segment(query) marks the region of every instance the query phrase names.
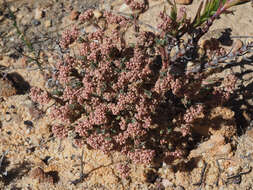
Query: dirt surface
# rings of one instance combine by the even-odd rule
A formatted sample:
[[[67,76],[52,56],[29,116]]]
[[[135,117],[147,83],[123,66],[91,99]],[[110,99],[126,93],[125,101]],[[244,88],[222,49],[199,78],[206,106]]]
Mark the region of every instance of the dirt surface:
[[[235,189],[248,190],[253,189],[253,161],[253,92],[253,62],[251,57],[247,60],[243,60],[225,67],[219,76],[233,72],[239,77],[238,88],[233,99],[224,107],[218,107],[214,109],[206,116],[207,120],[196,122],[196,131],[203,136],[202,140],[190,153],[186,159],[178,160],[171,165],[161,163],[148,166],[129,164],[131,174],[129,179],[121,178],[117,169],[117,163],[123,163],[127,160],[120,153],[114,153],[107,155],[95,150],[90,150],[86,147],[78,148],[71,138],[62,140],[53,137],[51,126],[53,122],[49,119],[47,110],[52,105],[38,106],[32,102],[28,94],[31,86],[37,86],[44,89],[48,84],[47,71],[41,71],[37,65],[41,63],[43,67],[54,65],[53,52],[58,51],[57,46],[61,33],[75,22],[75,15],[88,9],[121,11],[127,14],[129,10],[125,9],[122,1],[111,1],[112,3],[101,4],[98,0],[45,0],[41,1],[21,0],[12,0],[6,1],[8,6],[15,16],[19,30],[27,37],[33,46],[32,52],[18,34],[10,13],[5,3],[0,0],[0,134],[0,190],[6,190],[55,189],[59,190],[80,189],[104,189],[119,190],[123,189],[138,190],[204,190],[216,190]],[[219,38],[224,34],[228,34],[229,39],[222,45],[227,48],[231,48],[236,36],[251,36],[251,38],[242,38],[241,40],[246,43],[253,39],[253,9],[250,3],[246,3],[231,9],[235,13],[222,16],[211,28],[211,31],[202,39]],[[140,15],[141,29],[152,30],[146,23],[154,27],[158,24],[157,17],[164,7],[169,7],[165,0],[151,0],[148,11]],[[201,1],[194,0],[191,5],[186,6],[187,14],[193,17]],[[130,32],[126,36],[130,41],[134,39]],[[37,58],[40,63],[32,61],[29,57]]]

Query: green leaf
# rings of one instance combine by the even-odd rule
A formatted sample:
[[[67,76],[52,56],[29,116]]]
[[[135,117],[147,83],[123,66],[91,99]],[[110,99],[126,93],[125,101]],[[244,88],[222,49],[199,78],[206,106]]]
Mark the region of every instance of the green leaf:
[[[97,64],[93,62],[91,62],[90,66],[92,70],[93,70],[97,68]]]
[[[225,4],[226,0],[207,0],[203,9],[203,0],[201,3],[196,14],[194,21],[192,23],[194,28],[201,25],[215,14],[216,14],[218,9]],[[202,14],[201,12],[202,10]]]
[[[54,89],[51,93],[52,95],[61,96],[63,95],[63,91],[62,90]]]
[[[176,21],[177,19],[177,8],[175,3],[172,7],[170,17],[173,21]]]
[[[152,92],[148,90],[144,89],[144,93],[149,97],[147,98],[151,98],[152,96]]]
[[[107,141],[111,141],[113,139],[110,137],[105,137],[104,139]]]
[[[136,121],[135,117],[134,119],[133,117],[131,120],[131,123],[135,123]]]
[[[169,127],[168,126],[167,132],[168,134],[172,132],[172,129]]]

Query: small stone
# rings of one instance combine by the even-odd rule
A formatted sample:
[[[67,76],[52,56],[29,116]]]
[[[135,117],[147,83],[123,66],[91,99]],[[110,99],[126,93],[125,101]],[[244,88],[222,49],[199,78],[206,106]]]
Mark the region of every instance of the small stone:
[[[202,160],[199,160],[197,164],[198,168],[200,168],[204,167],[205,162],[201,159]]]
[[[35,14],[34,18],[38,20],[45,16],[45,13],[42,9],[38,8],[35,10]]]
[[[40,25],[41,23],[39,20],[35,19],[33,19],[32,22],[33,25],[36,26]]]
[[[69,15],[70,20],[77,20],[80,13],[80,12],[73,10],[72,12],[71,10],[70,17]]]
[[[227,170],[226,170],[228,175],[231,176],[236,174],[240,172],[241,168],[241,167],[237,165],[233,165],[229,167],[228,166]]]
[[[44,24],[45,27],[48,28],[52,26],[52,20],[46,20]]]
[[[184,190],[186,189],[182,186],[181,185],[177,186],[175,190]]]
[[[102,15],[101,11],[97,10],[94,10],[93,13],[95,18],[98,19],[102,17]]]
[[[218,149],[216,148],[225,144],[225,138],[223,136],[219,135],[213,135],[209,140],[200,144],[197,149],[192,150],[191,153],[193,157],[195,156],[199,156],[204,153],[206,153],[214,155],[214,154],[218,152],[217,151]]]
[[[236,51],[240,50],[242,48],[243,44],[244,43],[240,40],[238,39],[233,43],[233,47],[232,52],[233,54],[237,52]]]
[[[249,140],[253,141],[253,129],[249,129],[251,130],[247,131],[247,133],[246,133],[249,138]]]
[[[6,122],[8,122],[12,120],[12,118],[10,114],[6,114],[5,118]]]
[[[33,127],[33,122],[28,120],[26,120],[25,122],[24,120],[24,125],[26,125],[28,127]]]
[[[38,167],[34,169],[33,169],[30,174],[31,178],[36,179],[40,182],[38,183],[42,183],[44,182],[53,184],[54,182],[53,177],[45,173],[42,168]]]
[[[0,21],[1,23],[4,19],[5,18],[4,15],[0,15]]]
[[[250,122],[251,121],[251,117],[249,113],[248,112],[244,110],[242,114],[244,118],[247,122]]]
[[[175,0],[176,4],[184,5],[188,5],[192,3],[192,0]]]
[[[119,9],[119,13],[120,12],[127,14],[131,14],[132,16],[133,12],[129,6],[128,5],[124,3],[124,4],[121,5]]]
[[[228,144],[218,147],[217,151],[214,151],[214,152],[216,156],[227,155],[230,153],[231,153],[232,149],[231,145],[229,142]]]
[[[18,10],[16,6],[11,6],[10,9],[12,12],[16,12]]]
[[[202,40],[201,38],[200,43],[200,48],[204,49],[205,50],[209,49],[210,50],[214,50],[218,48],[220,43],[217,39],[213,38],[209,39],[204,39]]]
[[[16,89],[15,89],[10,81],[2,79],[0,79],[0,97],[7,97],[12,96],[16,94]]]
[[[162,185],[166,188],[172,187],[173,185],[173,184],[170,180],[166,179],[162,179]]]

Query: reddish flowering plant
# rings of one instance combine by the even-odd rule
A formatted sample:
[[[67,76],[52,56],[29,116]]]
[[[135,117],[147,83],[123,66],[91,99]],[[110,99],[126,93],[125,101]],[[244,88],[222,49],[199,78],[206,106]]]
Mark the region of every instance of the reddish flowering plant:
[[[47,102],[49,98],[56,100],[55,106],[51,108],[51,117],[62,123],[53,126],[52,130],[55,135],[61,137],[67,137],[67,130],[77,133],[74,142],[80,146],[87,145],[92,148],[108,153],[112,151],[119,151],[124,154],[132,161],[136,163],[149,164],[157,157],[171,161],[186,155],[186,148],[182,146],[181,139],[191,138],[191,127],[198,115],[205,111],[206,97],[221,104],[228,100],[235,88],[236,79],[232,74],[225,78],[221,86],[210,85],[204,82],[210,74],[201,66],[194,70],[187,70],[186,66],[189,60],[197,59],[196,53],[199,47],[193,46],[194,37],[184,44],[179,38],[189,26],[186,17],[185,9],[181,9],[176,15],[169,16],[164,13],[161,14],[162,22],[159,26],[162,32],[157,34],[150,32],[140,32],[136,34],[137,40],[134,45],[129,45],[124,38],[124,30],[132,24],[131,20],[108,12],[102,13],[107,25],[113,24],[117,26],[113,31],[113,35],[109,35],[103,30],[99,28],[94,32],[81,35],[76,27],[63,33],[61,44],[61,48],[69,48],[70,43],[78,42],[79,51],[74,58],[66,53],[56,66],[53,78],[56,84],[50,95],[36,87],[31,89],[31,100],[41,103]],[[91,9],[79,16],[80,22],[86,22],[94,16]],[[129,169],[123,165],[119,168],[126,177]],[[126,1],[133,7],[142,8],[141,4],[131,4],[135,1]],[[175,55],[170,55],[173,48],[178,50]],[[212,55],[203,59],[212,62]],[[181,33],[175,32],[179,29]],[[52,93],[56,91],[62,93]],[[179,122],[175,123],[176,118]]]

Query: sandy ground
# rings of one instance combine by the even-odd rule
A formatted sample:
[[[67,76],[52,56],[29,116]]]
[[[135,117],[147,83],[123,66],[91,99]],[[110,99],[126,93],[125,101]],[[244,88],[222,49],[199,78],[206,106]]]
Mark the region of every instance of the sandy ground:
[[[204,139],[196,149],[192,150],[187,159],[177,161],[171,165],[163,164],[158,166],[128,165],[131,169],[130,179],[121,179],[115,165],[125,161],[124,157],[117,153],[106,155],[98,151],[90,150],[86,147],[78,148],[74,145],[71,138],[62,140],[53,137],[51,129],[52,122],[48,116],[47,110],[50,105],[38,107],[28,97],[29,87],[33,86],[46,87],[46,74],[37,69],[35,64],[31,65],[16,50],[22,47],[24,53],[28,52],[18,37],[12,22],[8,18],[7,11],[3,9],[3,2],[0,0],[0,70],[8,73],[10,77],[20,85],[14,87],[9,83],[0,79],[0,190],[37,189],[41,190],[52,189],[66,190],[73,189],[104,189],[119,190],[123,189],[140,190],[198,190],[253,189],[253,170],[251,173],[253,154],[253,124],[252,120],[253,112],[253,82],[253,61],[240,62],[224,69],[221,75],[233,72],[239,76],[239,86],[233,101],[225,107],[218,107],[211,111],[207,121],[200,123],[202,129],[209,125],[216,125],[219,130],[210,131],[212,135],[210,139]],[[20,28],[34,44],[35,51],[43,50],[37,55],[50,65],[54,60],[50,58],[51,52],[55,47],[55,40],[64,29],[76,21],[70,20],[70,12],[74,10],[81,12],[88,8],[103,9],[109,6],[103,6],[97,1],[88,0],[84,1],[47,0],[41,1],[19,0],[7,1],[8,5],[15,14]],[[211,28],[211,32],[204,38],[218,38],[226,31],[230,31],[231,43],[223,45],[230,48],[236,36],[253,36],[253,9],[250,2],[230,9],[234,11],[233,15],[223,15]],[[157,17],[164,6],[168,7],[167,3],[161,0],[152,0],[149,10],[140,16],[140,20],[155,27],[157,23]],[[187,14],[193,17],[200,1],[194,0],[192,5],[186,6]],[[113,10],[119,10],[122,5],[122,1],[113,1]],[[42,9],[45,14],[41,18],[35,19],[37,9]],[[84,175],[81,181],[75,185],[79,178],[82,170]],[[245,44],[253,38],[241,38]],[[148,29],[144,25],[142,29]],[[220,117],[219,121],[214,119]]]

